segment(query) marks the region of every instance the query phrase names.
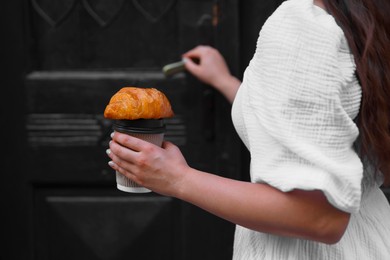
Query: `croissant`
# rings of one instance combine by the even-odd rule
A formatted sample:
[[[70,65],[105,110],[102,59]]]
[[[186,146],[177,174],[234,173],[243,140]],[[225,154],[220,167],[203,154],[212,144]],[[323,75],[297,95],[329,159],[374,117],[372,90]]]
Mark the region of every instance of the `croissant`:
[[[158,119],[172,117],[174,114],[170,102],[164,93],[154,88],[123,87],[112,96],[104,111],[104,117],[110,119],[123,119],[127,120],[144,119]]]

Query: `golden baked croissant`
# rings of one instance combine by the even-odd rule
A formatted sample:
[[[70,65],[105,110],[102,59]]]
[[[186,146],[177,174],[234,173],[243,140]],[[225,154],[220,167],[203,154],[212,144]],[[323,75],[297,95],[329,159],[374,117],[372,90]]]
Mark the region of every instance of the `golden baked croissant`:
[[[124,119],[128,120],[143,119],[157,119],[171,117],[174,115],[169,101],[164,93],[154,88],[123,87],[123,88],[113,95],[110,100],[104,111],[104,117],[110,119]]]

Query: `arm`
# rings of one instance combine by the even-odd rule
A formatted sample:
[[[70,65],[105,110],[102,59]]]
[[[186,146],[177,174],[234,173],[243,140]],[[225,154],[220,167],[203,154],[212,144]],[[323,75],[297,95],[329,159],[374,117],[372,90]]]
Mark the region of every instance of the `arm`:
[[[349,214],[341,211],[330,205],[321,191],[308,191],[296,190],[286,193],[280,191],[266,184],[258,184],[233,180],[210,174],[197,171],[193,169],[188,169],[192,174],[187,174],[180,186],[180,192],[177,197],[198,206],[209,212],[229,221],[253,230],[277,235],[301,238],[331,244],[337,242],[342,236],[347,226],[349,219]]]
[[[212,86],[223,94],[227,99],[231,104],[235,97],[237,91],[241,83],[242,82],[231,74],[224,59],[220,53],[215,49],[211,47],[207,46],[198,46],[182,55],[185,62],[186,69],[201,81]],[[198,60],[198,63],[194,62],[193,59]]]
[[[264,184],[258,184],[234,180],[199,171],[188,166],[177,146],[165,141],[162,148],[153,145],[141,140],[116,132],[110,145],[109,156],[112,160],[109,164],[114,169],[144,186],[160,194],[175,197],[193,204],[207,211],[231,222],[254,230],[285,236],[289,236],[329,243],[335,243],[341,238],[348,224],[349,214],[339,210],[331,205],[320,191],[303,191],[297,190],[285,193]]]

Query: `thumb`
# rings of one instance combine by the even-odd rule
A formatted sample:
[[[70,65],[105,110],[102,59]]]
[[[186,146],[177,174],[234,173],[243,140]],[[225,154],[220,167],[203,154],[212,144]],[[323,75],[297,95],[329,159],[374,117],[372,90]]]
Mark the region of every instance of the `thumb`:
[[[181,152],[179,148],[179,147],[172,143],[168,141],[163,141],[162,146],[161,148],[170,153],[176,154],[177,155]]]
[[[169,150],[174,148],[175,147],[177,146],[172,143],[168,141],[163,141],[161,148],[166,149],[164,150]]]
[[[199,73],[199,65],[196,63],[191,59],[187,58],[183,58],[184,65],[186,69],[190,72],[195,75],[198,75]]]

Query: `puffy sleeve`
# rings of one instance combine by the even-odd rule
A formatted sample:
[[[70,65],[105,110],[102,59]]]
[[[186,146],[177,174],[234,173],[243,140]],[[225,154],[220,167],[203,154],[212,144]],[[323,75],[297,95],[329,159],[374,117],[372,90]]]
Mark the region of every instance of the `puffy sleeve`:
[[[298,17],[278,16],[273,18],[265,24],[260,34],[256,52],[244,75],[244,80],[248,93],[248,105],[254,115],[252,119],[259,130],[257,134],[255,128],[249,130],[253,139],[250,143],[252,182],[264,182],[283,191],[290,191],[294,189],[313,190],[322,190],[330,203],[338,208],[351,213],[359,210],[361,193],[361,181],[363,174],[362,163],[352,146],[359,133],[358,129],[350,115],[343,106],[341,93],[345,87],[345,76],[340,68],[340,45],[345,38],[340,28],[331,19],[320,25],[314,22],[310,23]]]

